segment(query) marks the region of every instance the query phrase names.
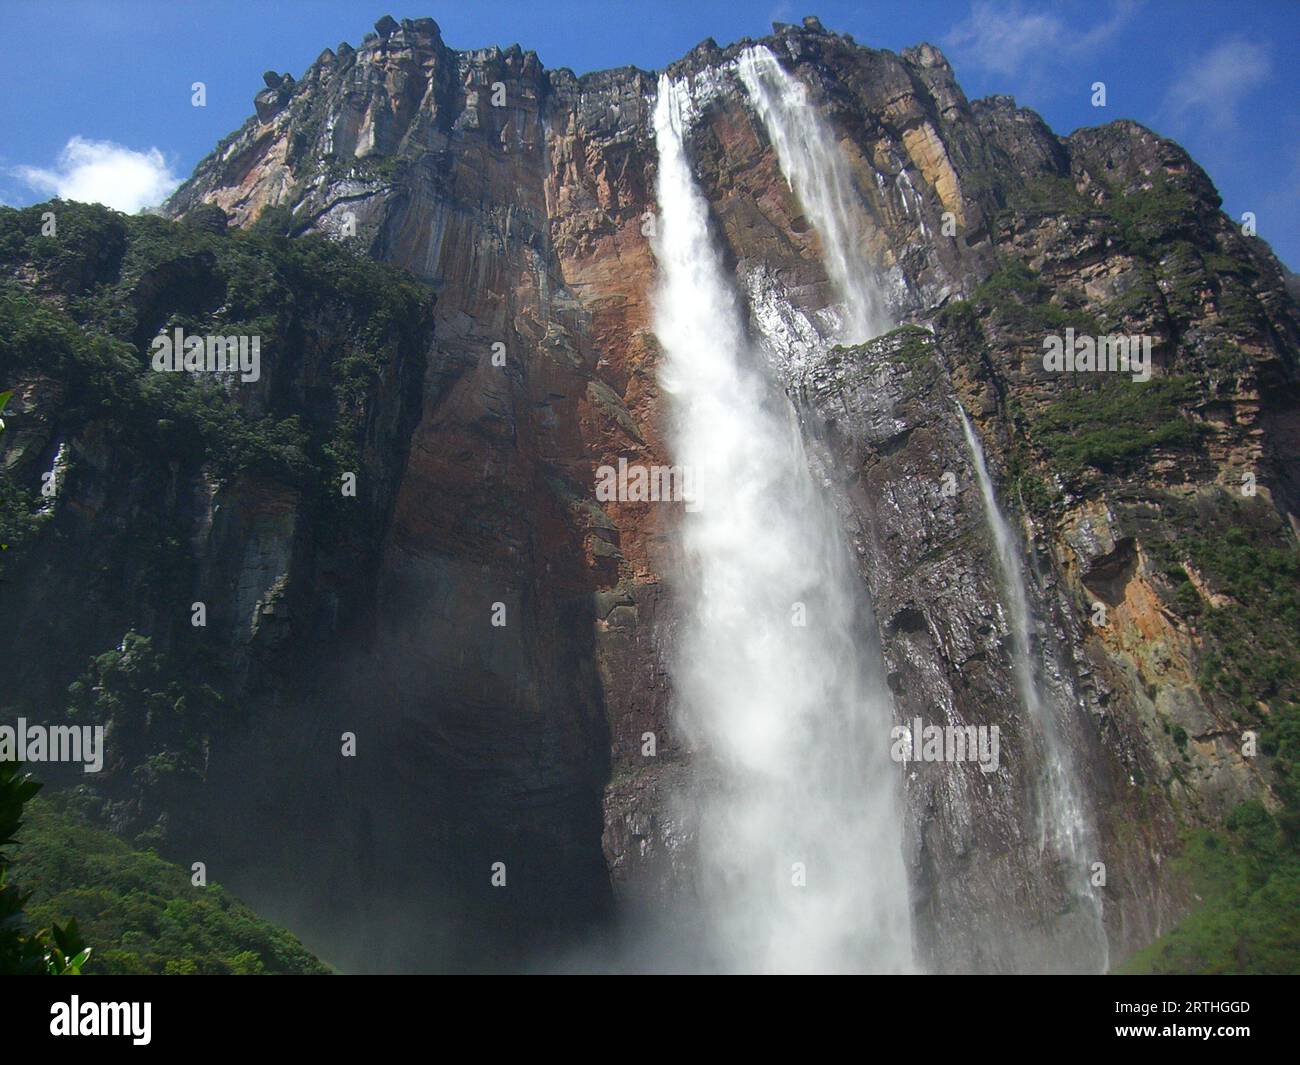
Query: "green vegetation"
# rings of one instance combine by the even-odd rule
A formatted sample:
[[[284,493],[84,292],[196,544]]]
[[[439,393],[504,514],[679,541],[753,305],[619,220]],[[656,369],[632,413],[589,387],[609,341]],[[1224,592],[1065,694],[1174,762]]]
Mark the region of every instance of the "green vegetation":
[[[1201,435],[1200,428],[1183,413],[1181,407],[1196,397],[1196,383],[1188,377],[1157,377],[1145,382],[1135,382],[1120,374],[1077,375],[1074,386],[1033,418],[1034,440],[1055,468],[1065,475],[1076,475],[1089,466],[1112,473],[1135,468],[1157,448],[1188,449],[1197,446]]]
[[[1231,390],[1233,374],[1248,369],[1252,358],[1235,341],[1262,332],[1257,266],[1244,246],[1210,224],[1207,207],[1176,178],[1156,173],[1151,188],[1127,193],[1114,186],[1102,205],[1080,195],[1068,178],[1049,176],[1032,180],[1012,195],[1002,223],[1056,215],[1064,226],[1140,260],[1122,290],[1096,312],[1102,324],[1071,306],[1070,298],[1009,253],[966,302],[952,300],[936,317],[949,349],[972,360],[1004,343],[998,331],[1016,341],[1062,333],[1067,325],[1086,335],[1158,330],[1167,319],[1187,376],[1156,377],[1142,384],[1114,374],[1075,374],[1042,406],[1005,397],[1015,448],[1006,458],[1010,492],[1031,513],[1049,515],[1057,502],[1054,486],[1035,471],[1046,468],[1069,482],[1135,472],[1152,459],[1199,450],[1205,430],[1189,414],[1210,381]],[[1217,830],[1190,833],[1179,865],[1199,896],[1198,909],[1168,935],[1130,960],[1121,972],[1300,973],[1300,628],[1300,552],[1270,506],[1252,506],[1225,493],[1220,499],[1162,497],[1142,547],[1166,579],[1165,606],[1191,623],[1201,644],[1199,683],[1228,704],[1235,720],[1258,733],[1258,753],[1269,757],[1272,786],[1282,805],[1272,812],[1259,802],[1245,803]],[[1185,727],[1166,720],[1163,727],[1185,764],[1196,755]],[[1208,292],[1222,317],[1223,335],[1183,328],[1204,320]],[[1186,769],[1173,765],[1173,776],[1181,780]]]
[[[22,543],[40,526],[42,519],[37,494],[4,477],[0,477],[0,550],[6,551]],[[4,569],[0,563],[0,573]]]
[[[1004,255],[992,274],[973,291],[972,301],[1008,329],[1023,335],[1059,334],[1069,326],[1081,333],[1097,336],[1103,332],[1096,318],[1082,309],[1063,306],[1051,301],[1053,289],[1043,278],[1020,259]]]
[[[1113,185],[1102,205],[1078,192],[1070,178],[1056,175],[1038,175],[1012,193],[1007,207],[1000,214],[1000,221],[1027,220],[1032,224],[1045,215],[1080,225],[1109,240],[1117,249],[1146,263],[1137,273],[1143,279],[1097,311],[1108,327],[1081,325],[1071,308],[1050,303],[1051,290],[1034,284],[1028,268],[1009,257],[974,295],[987,309],[996,312],[1004,327],[1023,333],[1059,331],[1068,324],[1091,335],[1101,335],[1131,317],[1168,314],[1177,322],[1186,323],[1202,313],[1200,292],[1212,288],[1221,314],[1236,327],[1258,329],[1260,310],[1253,286],[1260,275],[1248,254],[1228,255],[1209,233],[1198,197],[1165,173],[1154,173],[1151,187],[1127,192]]]
[[[56,200],[17,211],[7,208],[0,212],[0,263],[6,266],[27,263],[58,293],[68,295],[105,280],[120,260],[126,246],[129,218],[102,207]],[[51,211],[57,216],[57,232],[46,232],[44,215]]]
[[[14,860],[5,849],[14,847],[18,830],[23,824],[24,808],[42,787],[11,761],[0,761],[0,975],[80,975],[92,953],[83,941],[75,918],[62,926],[51,919],[49,927],[33,931],[29,928],[32,916],[23,911],[33,896],[8,879]]]
[[[72,914],[95,949],[84,969],[85,974],[229,974],[324,973],[329,971],[289,933],[266,922],[216,884],[194,887],[189,873],[150,851],[138,850],[75,813],[70,802],[58,799],[33,801],[14,869],[15,878],[29,891],[28,917],[40,923],[60,914]]]
[[[255,230],[225,232],[224,217],[209,209],[183,225],[152,216],[124,217],[100,206],[55,201],[22,210],[0,208],[0,383],[38,374],[59,383],[57,408],[42,413],[62,437],[74,436],[92,422],[109,423],[117,451],[138,455],[142,472],[176,463],[186,472],[200,467],[220,485],[248,476],[278,480],[299,490],[313,503],[318,535],[365,535],[368,513],[359,522],[355,505],[347,532],[332,517],[344,506],[338,488],[343,471],[363,471],[362,446],[374,394],[397,351],[422,354],[432,323],[432,290],[406,273],[382,266],[322,237],[285,238],[296,223],[286,209],[267,210]],[[148,349],[154,336],[179,328],[188,335],[259,336],[261,381],[230,388],[215,375],[153,372]],[[11,550],[29,541],[41,526],[38,487],[9,473],[0,476],[0,541]],[[51,211],[57,218],[58,238],[42,235],[42,215]],[[164,544],[175,530],[149,529],[151,540]],[[309,390],[305,397],[291,387],[296,380]]]
[[[108,413],[145,449],[192,463],[208,462],[219,482],[253,472],[303,486],[336,488],[339,461],[355,461],[364,399],[397,348],[418,344],[430,328],[433,299],[429,290],[408,275],[375,263],[321,237],[284,239],[293,219],[286,211],[269,210],[254,231],[220,233],[207,226],[180,224],[149,216],[126,218],[101,207],[56,201],[19,211],[0,208],[0,376],[35,369],[64,383],[67,420],[78,424]],[[288,371],[308,340],[309,327],[333,324],[353,339],[327,363],[336,404],[308,425],[298,413],[252,413],[207,376],[152,372],[148,362],[147,343],[161,331],[182,327],[187,334],[254,335],[261,337],[262,375]],[[54,208],[58,217],[59,239],[39,235],[41,212]],[[5,275],[29,264],[41,272],[42,284],[35,287]],[[44,297],[49,289],[61,290],[76,282],[65,310]]]
[[[1225,832],[1196,831],[1188,838],[1186,850],[1176,863],[1189,876],[1201,902],[1197,910],[1165,936],[1129,959],[1117,972],[1124,974],[1178,973],[1225,974],[1279,974],[1300,972],[1300,851],[1280,833],[1276,821],[1258,801],[1243,803],[1228,819]]]
[[[974,307],[968,300],[951,300],[939,311],[938,322],[945,331],[951,331],[964,334],[974,332],[978,327],[979,320]]]
[[[912,324],[904,324],[880,336],[873,343],[883,346],[898,345],[892,355],[907,366],[912,367],[933,357],[933,339],[929,329]]]
[[[17,831],[21,827],[25,804],[35,796],[41,785],[21,772],[17,763],[0,760],[0,975],[40,974],[51,975],[80,975],[91,954],[91,949],[85,946],[75,919],[63,926],[52,921],[49,928],[31,932],[27,928],[28,918],[23,911],[31,896],[8,882],[11,859],[4,849],[15,845]],[[12,396],[12,390],[0,392],[0,415]],[[5,430],[5,422],[0,418],[0,433]],[[0,542],[4,542],[4,529],[0,527]]]
[[[1098,213],[1098,209],[1076,189],[1072,178],[1063,175],[1043,174],[1029,178],[1022,188],[1014,190],[1010,197],[1008,207],[999,213],[999,220],[1049,215],[1061,215],[1085,218]]]
[[[1025,448],[1017,442],[1008,456],[1007,473],[1010,494],[1032,515],[1042,518],[1048,516],[1058,501],[1059,495],[1054,486],[1044,478],[1035,473],[1026,458]]]
[[[1167,179],[1163,173],[1156,173],[1151,189],[1135,191],[1126,195],[1116,194],[1109,199],[1106,205],[1108,213],[1118,227],[1121,244],[1131,253],[1147,259],[1156,258],[1188,227],[1197,223],[1196,202],[1191,194]]]
[[[1100,308],[1100,313],[1109,324],[1107,332],[1121,332],[1123,324],[1133,317],[1147,318],[1160,306],[1161,294],[1150,271],[1144,270],[1139,276],[1139,281]]]
[[[1295,638],[1300,631],[1300,556],[1292,548],[1275,546],[1245,527],[1233,526],[1218,535],[1186,537],[1178,543],[1191,563],[1211,584],[1213,590],[1230,598],[1228,605],[1203,609],[1201,630],[1213,639],[1215,650],[1206,656],[1198,680],[1251,710],[1257,702],[1300,701],[1300,649]]]
[[[1166,560],[1164,570],[1176,582],[1176,607],[1195,619],[1207,645],[1199,680],[1207,688],[1233,700],[1242,722],[1260,720],[1259,704],[1269,707],[1259,726],[1259,752],[1272,758],[1273,788],[1282,805],[1274,814],[1254,800],[1240,805],[1220,831],[1194,831],[1179,862],[1201,900],[1196,911],[1170,933],[1129,960],[1120,972],[1300,973],[1300,737],[1300,582],[1300,553],[1284,534],[1235,499],[1227,508],[1202,515],[1203,534],[1176,540],[1169,558],[1183,557],[1215,593],[1229,598],[1219,607],[1204,601],[1181,568]],[[1187,734],[1175,726],[1174,740],[1181,749],[1186,746]]]
[[[188,590],[197,574],[190,499],[197,486],[231,486],[235,499],[252,480],[250,495],[292,498],[314,552],[356,566],[380,519],[372,463],[389,427],[373,417],[381,389],[400,408],[416,399],[432,327],[433,290],[421,282],[321,237],[288,238],[295,224],[287,212],[270,213],[254,231],[227,230],[224,214],[205,208],[181,224],[150,216],[126,217],[98,206],[56,201],[23,210],[0,208],[0,370],[7,462],[0,467],[0,565],[8,575],[39,551],[54,559],[70,542],[84,546],[85,604],[129,604],[131,613],[110,637],[136,624],[111,651],[49,668],[85,671],[68,688],[68,719],[111,728],[112,766],[95,784],[95,809],[122,825],[159,794],[203,771],[206,743],[234,720],[238,705],[228,697],[229,654],[220,660],[204,631],[183,642],[169,638],[190,620],[185,610],[157,610],[155,587]],[[7,970],[107,972],[297,972],[323,969],[290,936],[263,923],[219,888],[194,889],[185,872],[110,835],[62,804],[33,805],[12,876],[25,892],[0,879],[0,961]],[[258,336],[261,379],[239,383],[230,375],[155,372],[150,361],[152,338],[179,328],[188,336]],[[92,545],[75,536],[76,508],[51,506],[38,480],[59,442],[69,443],[59,489],[77,500],[89,467],[105,511]],[[343,500],[338,486],[342,471],[357,472],[361,498]],[[87,963],[81,953],[79,927],[96,949]],[[20,713],[25,691],[9,693]],[[152,828],[135,845],[154,841]],[[14,387],[25,402],[8,401]],[[49,931],[29,932],[33,920]]]
[[[228,718],[228,707],[215,686],[204,681],[203,677],[218,678],[219,667],[204,662],[197,650],[184,661],[156,652],[151,639],[132,631],[126,634],[119,647],[93,658],[84,674],[69,687],[68,719],[80,725],[101,724],[112,727],[117,759],[136,765],[133,774],[137,788],[151,785],[167,775],[198,776],[205,761],[205,738]]]
[[[1078,191],[1070,177],[1058,175],[1039,175],[1029,179],[1022,188],[1014,191],[1002,216],[1016,218],[1055,215],[1101,224],[1114,235],[1120,246],[1129,253],[1148,260],[1157,258],[1198,223],[1197,202],[1192,193],[1178,185],[1161,171],[1153,175],[1151,188],[1125,192],[1113,185],[1104,204],[1097,204]]]

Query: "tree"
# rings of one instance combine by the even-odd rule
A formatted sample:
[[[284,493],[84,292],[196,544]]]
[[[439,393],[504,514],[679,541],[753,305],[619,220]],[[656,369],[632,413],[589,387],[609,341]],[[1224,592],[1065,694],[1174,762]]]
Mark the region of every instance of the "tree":
[[[39,791],[41,784],[22,771],[16,762],[0,761],[0,975],[24,974],[79,975],[91,952],[82,940],[75,918],[63,926],[53,923],[50,928],[31,932],[23,910],[28,896],[6,880],[11,859],[4,849],[16,845],[16,834],[22,822],[23,805]]]

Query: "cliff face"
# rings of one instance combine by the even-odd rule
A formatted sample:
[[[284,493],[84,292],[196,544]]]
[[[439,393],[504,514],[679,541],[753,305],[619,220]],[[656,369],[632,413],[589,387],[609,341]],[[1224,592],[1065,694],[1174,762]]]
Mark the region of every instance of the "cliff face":
[[[561,941],[603,920],[612,899],[666,898],[690,879],[692,823],[677,803],[692,773],[671,716],[676,504],[596,501],[596,468],[618,462],[671,465],[650,314],[655,153],[649,119],[657,78],[632,68],[576,77],[518,49],[454,52],[431,20],[382,21],[362,47],[326,51],[299,81],[270,74],[249,122],[219,146],[167,205],[181,219],[215,204],[240,228],[279,207],[294,232],[319,232],[415,274],[436,293],[427,363],[394,362],[366,401],[375,524],[349,534],[366,566],[333,559],[349,594],[326,606],[296,498],[282,487],[236,484],[190,520],[193,564],[229,587],[232,647],[250,642],[236,623],[275,589],[294,605],[273,628],[276,653],[240,667],[232,687],[250,706],[240,726],[214,730],[193,814],[168,807],[171,837],[221,856],[229,885],[350,967],[488,964]],[[1242,798],[1270,795],[1261,760],[1242,756],[1242,737],[1293,689],[1230,673],[1230,634],[1203,621],[1225,598],[1206,544],[1232,531],[1254,550],[1295,550],[1298,314],[1272,253],[1222,215],[1212,184],[1179,147],[1128,121],[1060,138],[1007,97],[967,102],[942,55],[926,44],[898,55],[862,48],[812,21],[764,39],[830,121],[853,175],[872,258],[898,320],[924,324],[848,350],[819,341],[837,301],[818,240],[734,74],[738,45],[701,44],[667,73],[689,81],[700,112],[688,146],[726,257],[801,417],[813,460],[840,512],[874,603],[899,720],[999,724],[1013,752],[1030,744],[1013,677],[1010,628],[957,400],[973,414],[1003,499],[1031,547],[1032,595],[1051,690],[1096,823],[1112,959],[1150,941],[1186,908],[1185,886],[1166,872],[1182,824],[1213,823]],[[906,777],[908,852],[924,965],[946,969],[1072,968],[1067,871],[1046,867],[1034,826],[1034,759],[1008,755],[1009,778],[993,790],[975,767],[919,766]],[[1069,328],[1152,336],[1155,376],[1140,400],[1042,371],[1042,337]],[[87,657],[156,622],[129,602],[101,631],[74,639],[52,623],[23,692],[50,699]],[[63,499],[57,518],[86,538],[133,523],[129,492],[101,508]],[[115,460],[89,424],[72,445],[85,453],[84,491],[107,498]],[[336,737],[354,730],[364,756],[340,764]],[[507,864],[507,892],[489,886],[496,861]],[[285,397],[311,405],[307,378]]]

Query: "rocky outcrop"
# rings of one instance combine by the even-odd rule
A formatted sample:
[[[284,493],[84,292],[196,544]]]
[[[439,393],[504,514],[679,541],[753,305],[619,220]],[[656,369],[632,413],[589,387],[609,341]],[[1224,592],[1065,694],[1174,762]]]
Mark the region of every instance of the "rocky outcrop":
[[[1181,584],[1221,594],[1193,563],[1187,539],[1232,524],[1291,551],[1297,499],[1296,307],[1272,253],[1224,216],[1210,180],[1178,146],[1129,121],[1059,137],[1007,96],[968,102],[941,52],[927,44],[897,54],[862,47],[811,19],[763,40],[831,123],[855,181],[868,256],[900,321],[923,324],[850,350],[823,343],[837,300],[818,241],[734,75],[738,44],[703,42],[667,71],[690,82],[699,111],[688,147],[723,249],[848,532],[875,609],[898,718],[1000,724],[1010,751],[995,788],[977,772],[925,765],[907,774],[908,849],[924,965],[943,970],[1071,968],[1069,870],[1046,868],[1034,827],[1035,764],[1012,673],[1008,623],[955,402],[974,416],[1003,496],[1025,536],[1046,677],[1094,812],[1112,959],[1150,941],[1186,908],[1185,887],[1166,872],[1183,824],[1212,823],[1241,798],[1269,794],[1261,764],[1241,755],[1241,732],[1268,711],[1224,696],[1203,675],[1218,638],[1199,628]],[[328,633],[301,685],[215,751],[208,779],[238,797],[220,823],[192,827],[238,869],[226,882],[352,967],[500,964],[602,922],[611,901],[671,898],[690,878],[691,820],[671,800],[690,784],[691,760],[671,718],[677,504],[596,499],[595,470],[619,461],[670,465],[652,319],[655,154],[649,120],[657,77],[630,67],[585,75],[548,70],[521,48],[452,51],[432,20],[382,19],[361,47],[326,50],[298,80],[268,75],[253,117],[205,159],[167,207],[184,219],[218,206],[237,228],[277,215],[289,232],[325,234],[420,277],[436,292],[432,348],[381,528],[373,530],[374,581],[352,607],[366,622],[362,639]],[[305,531],[280,489],[199,522],[213,547],[195,546],[240,617],[256,609],[254,640],[281,650],[301,640],[294,581],[276,586]],[[1068,328],[1152,336],[1154,385],[1131,416],[1147,436],[1106,438],[1107,394],[1042,369],[1042,339]],[[341,771],[322,753],[352,724],[374,753]],[[271,818],[277,842],[249,842],[240,818]],[[248,764],[293,783],[248,789]],[[405,941],[389,941],[379,912],[404,916]],[[289,902],[257,884],[298,883]],[[510,887],[490,886],[500,860]]]

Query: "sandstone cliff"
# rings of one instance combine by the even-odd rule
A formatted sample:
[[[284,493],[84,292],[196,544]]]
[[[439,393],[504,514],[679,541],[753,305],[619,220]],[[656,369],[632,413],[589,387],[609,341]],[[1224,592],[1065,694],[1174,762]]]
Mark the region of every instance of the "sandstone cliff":
[[[206,158],[166,207],[181,220],[218,206],[237,228],[274,214],[289,233],[321,233],[413,274],[436,294],[429,331],[366,387],[356,443],[367,459],[368,524],[341,534],[346,548],[321,556],[292,487],[247,479],[205,488],[202,463],[181,468],[190,481],[126,474],[110,432],[91,419],[69,441],[80,463],[54,518],[63,552],[137,523],[146,497],[174,497],[199,587],[221,603],[222,638],[239,651],[230,697],[246,706],[238,724],[208,729],[201,780],[157,805],[174,846],[206,847],[241,894],[353,968],[493,964],[583,936],[606,919],[612,900],[666,899],[690,883],[691,822],[672,801],[692,771],[671,715],[676,506],[595,501],[595,470],[618,460],[670,465],[650,314],[655,153],[649,118],[657,78],[630,67],[577,77],[517,48],[454,52],[430,19],[382,22],[362,46],[328,50],[298,79],[270,74],[249,121]],[[873,51],[810,20],[764,39],[830,120],[850,167],[898,331],[856,349],[821,343],[834,293],[818,241],[734,75],[740,48],[705,41],[668,71],[691,82],[702,111],[689,146],[726,256],[801,418],[815,463],[842,517],[874,605],[898,717],[999,724],[1012,744],[1021,735],[1005,610],[955,400],[974,414],[1002,496],[1031,547],[1037,629],[1058,699],[1074,708],[1068,738],[1096,811],[1112,959],[1150,942],[1187,909],[1187,887],[1167,870],[1182,825],[1215,823],[1240,800],[1272,795],[1265,758],[1242,757],[1242,736],[1295,694],[1295,675],[1261,679],[1232,660],[1252,619],[1207,618],[1231,599],[1212,544],[1231,535],[1256,552],[1296,549],[1299,313],[1270,250],[1224,216],[1211,181],[1178,146],[1129,121],[1059,137],[1006,96],[968,102],[938,50]],[[921,769],[906,779],[908,854],[924,965],[939,970],[1071,968],[1060,950],[1066,891],[1032,833],[1032,760],[1022,759],[1012,786],[989,790],[979,774]],[[48,700],[128,629],[158,632],[157,606],[116,600],[120,586],[95,592],[96,624],[42,621],[39,635],[5,637],[35,665],[18,683],[24,698]],[[1042,336],[1066,327],[1152,336],[1156,377],[1140,400],[1042,373]],[[334,308],[314,310],[255,401],[314,411]],[[87,585],[32,546],[5,617],[42,616],[37,599],[80,601]],[[143,344],[174,287],[202,287],[211,268],[199,254],[126,286]],[[60,382],[32,380],[30,427],[6,443],[9,467],[51,450]],[[367,756],[343,769],[332,750],[351,728]],[[492,861],[510,867],[509,902],[487,886]],[[1275,632],[1262,633],[1261,654],[1286,655]],[[89,262],[72,290],[113,266]]]

